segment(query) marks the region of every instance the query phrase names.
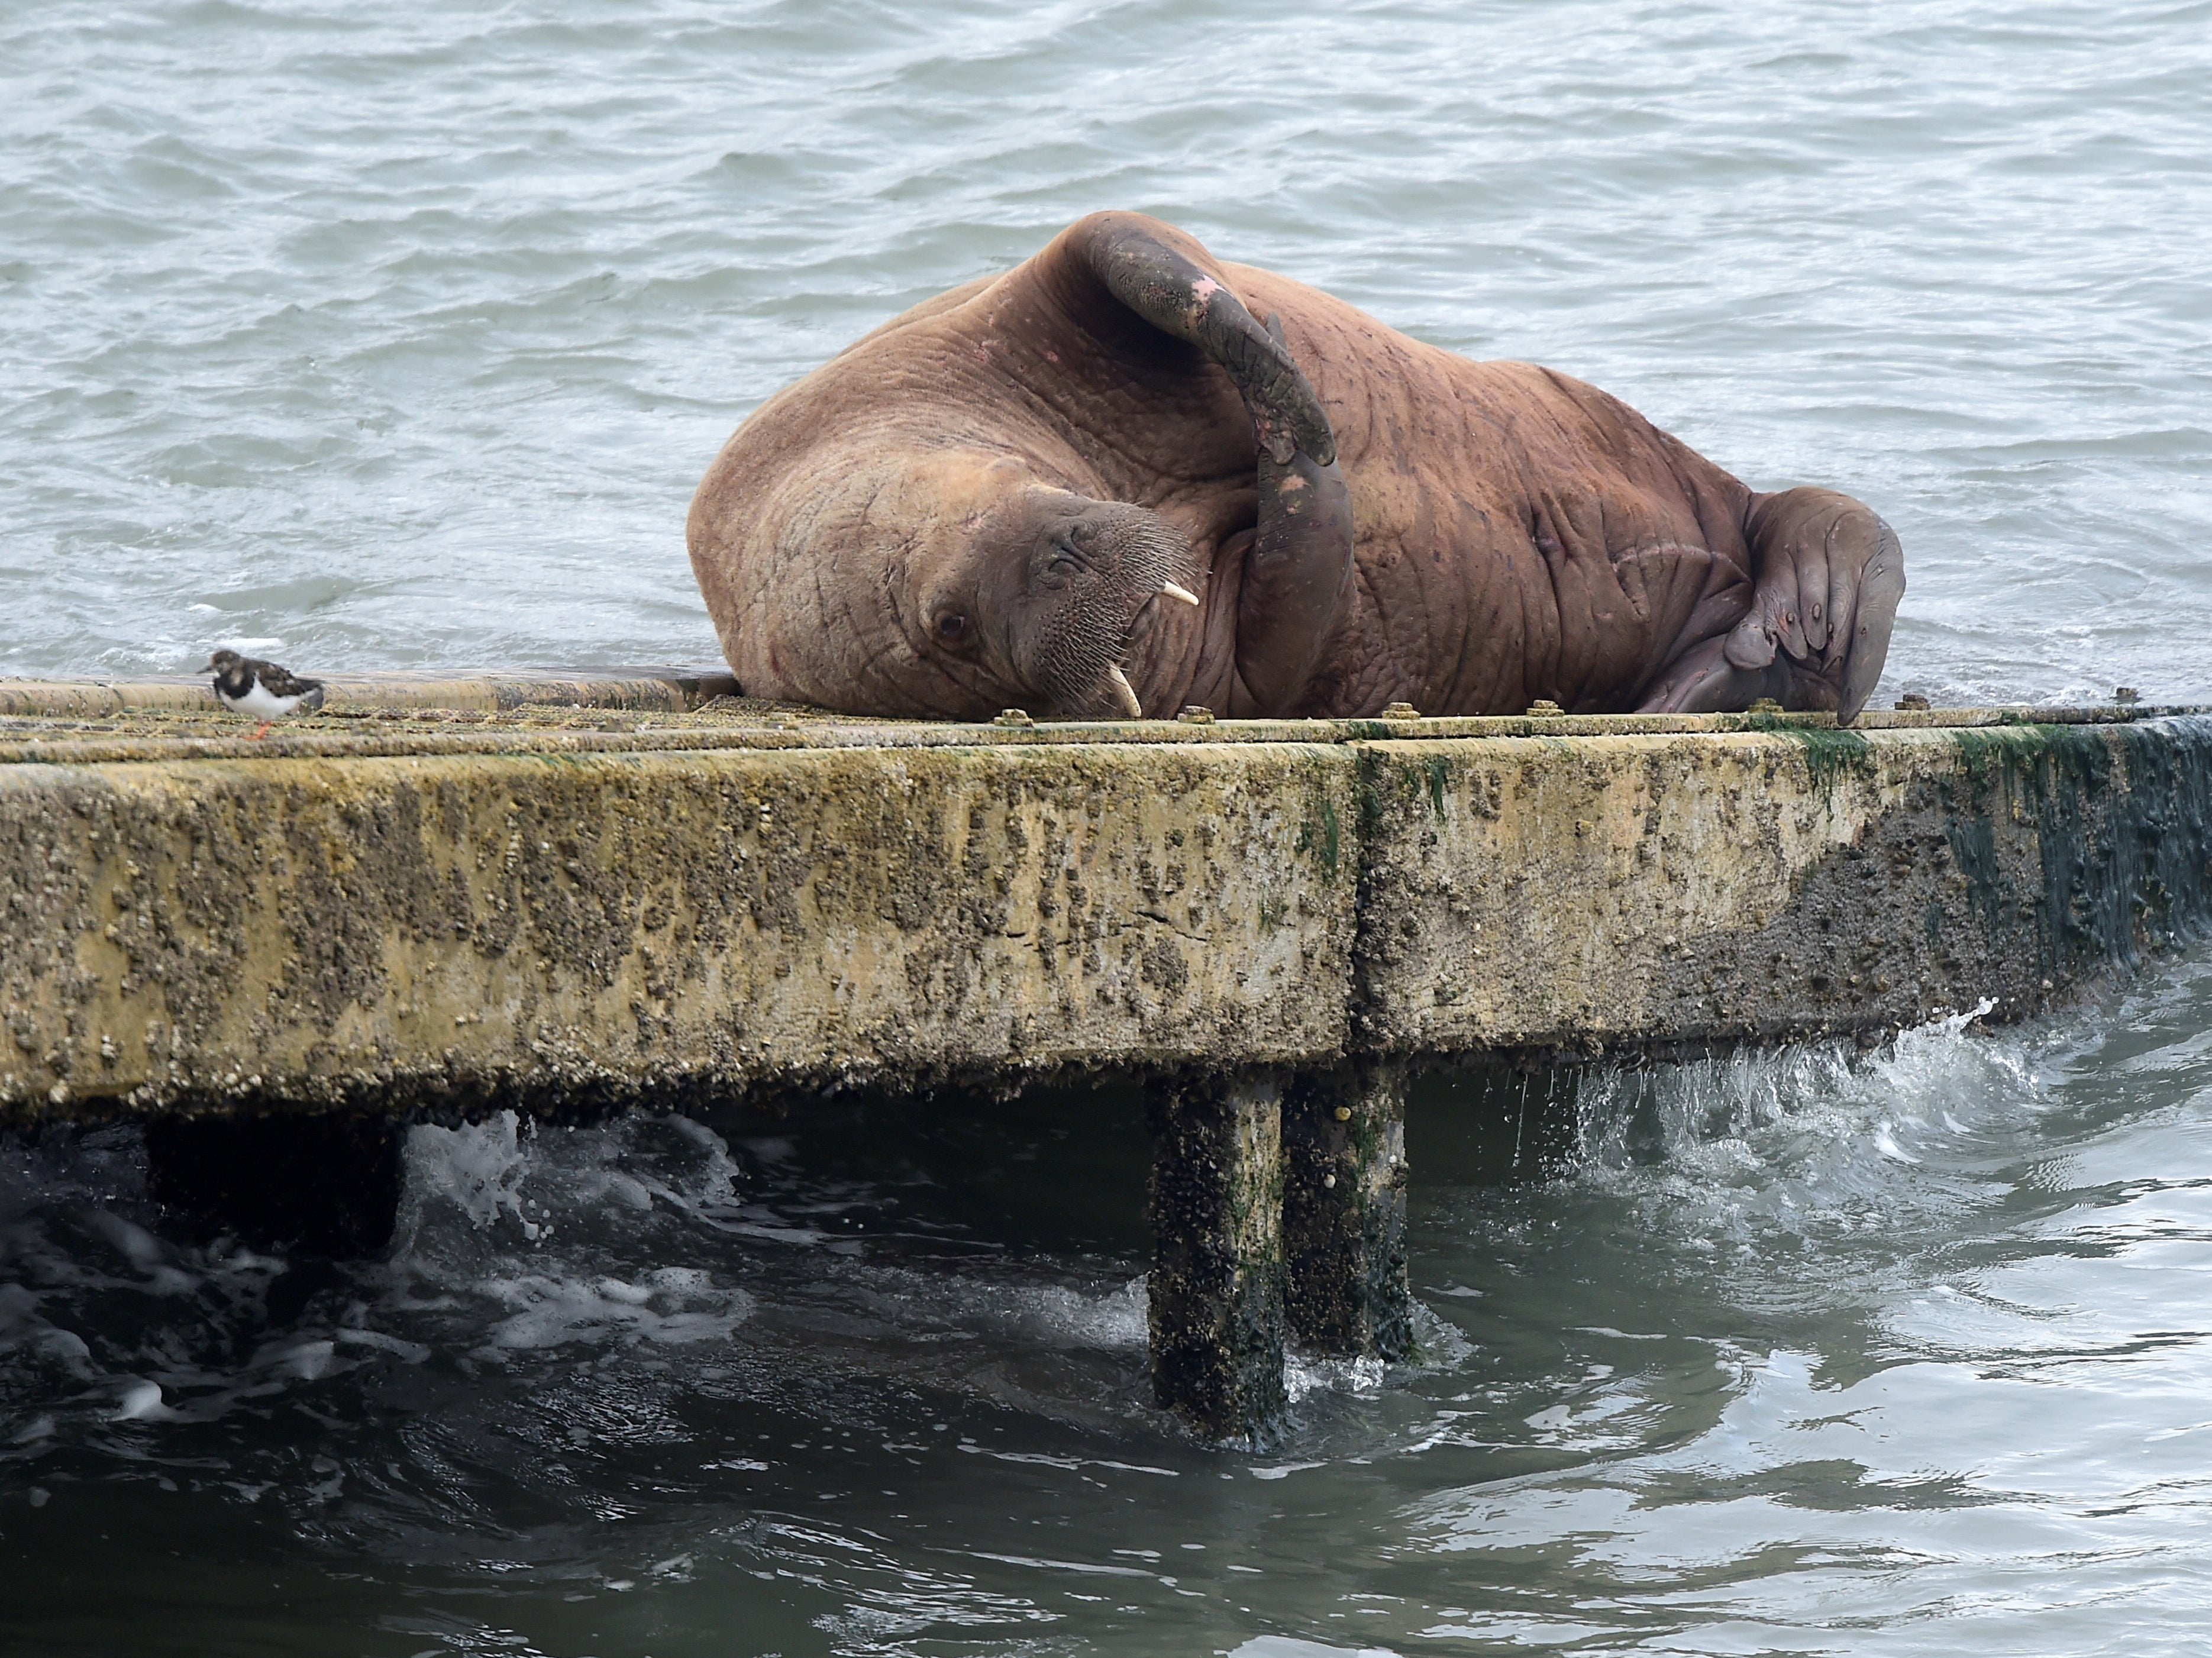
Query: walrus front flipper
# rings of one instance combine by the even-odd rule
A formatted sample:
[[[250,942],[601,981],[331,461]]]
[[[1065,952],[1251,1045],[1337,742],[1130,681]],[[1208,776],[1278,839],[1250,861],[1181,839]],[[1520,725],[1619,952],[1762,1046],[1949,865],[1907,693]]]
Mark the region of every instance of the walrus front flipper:
[[[1194,345],[1228,373],[1251,416],[1260,445],[1278,465],[1289,465],[1299,452],[1327,466],[1336,459],[1333,431],[1317,398],[1277,331],[1263,330],[1231,288],[1166,241],[1155,222],[1130,213],[1099,213],[1073,226],[1066,246],[1123,306],[1161,331]]]
[[[1698,712],[1745,708],[1759,696],[1773,696],[1787,708],[1833,710],[1840,725],[1854,720],[1879,682],[1905,582],[1900,544],[1889,525],[1862,503],[1832,490],[1802,488],[1754,498],[1746,525],[1754,572],[1752,609],[1727,635],[1702,641],[1670,665],[1645,698],[1640,712]]]
[[[1728,637],[1723,653],[1738,669],[1764,669],[1783,658],[1789,671],[1784,707],[1834,709],[1840,725],[1855,720],[1880,678],[1905,582],[1900,543],[1887,522],[1856,500],[1828,489],[1800,488],[1755,498],[1746,524],[1753,562],[1754,596],[1752,610]]]

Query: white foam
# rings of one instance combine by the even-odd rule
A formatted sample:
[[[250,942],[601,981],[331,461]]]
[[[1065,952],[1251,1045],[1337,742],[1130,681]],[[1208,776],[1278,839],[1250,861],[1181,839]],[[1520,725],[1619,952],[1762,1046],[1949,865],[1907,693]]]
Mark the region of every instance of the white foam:
[[[1146,1277],[1139,1275],[1103,1296],[1060,1285],[975,1285],[985,1303],[1024,1336],[1055,1345],[1110,1351],[1142,1347],[1148,1340],[1148,1295]]]
[[[416,1125],[410,1132],[407,1147],[409,1223],[404,1230],[411,1237],[424,1208],[441,1201],[458,1209],[479,1230],[489,1226],[502,1213],[510,1214],[526,1229],[526,1236],[537,1236],[535,1224],[524,1221],[519,1190],[527,1165],[517,1114],[507,1109],[482,1122],[450,1129],[433,1125]]]
[[[162,1388],[159,1383],[137,1379],[124,1388],[118,1406],[109,1418],[117,1421],[166,1421],[177,1419],[179,1413],[164,1403]]]
[[[1140,1350],[1148,1343],[1148,1280],[1139,1274],[1106,1291],[1063,1284],[1008,1282],[1004,1278],[955,1276],[861,1260],[842,1266],[840,1278],[863,1294],[868,1312],[904,1327],[908,1336],[938,1330],[1010,1338],[1024,1347],[1110,1351]]]
[[[1339,1393],[1357,1397],[1370,1397],[1379,1392],[1387,1376],[1387,1367],[1382,1359],[1368,1357],[1315,1358],[1293,1354],[1285,1357],[1285,1386],[1290,1401],[1295,1404],[1318,1392]]]
[[[632,1283],[602,1275],[587,1281],[540,1273],[489,1280],[482,1288],[514,1311],[491,1328],[476,1353],[490,1357],[503,1351],[556,1348],[580,1342],[681,1345],[726,1339],[753,1311],[753,1299],[742,1289],[714,1287],[704,1273],[688,1268],[665,1267],[645,1274],[642,1282]]]
[[[1910,1164],[1919,1164],[1923,1159],[1902,1149],[1896,1141],[1891,1123],[1885,1121],[1875,1126],[1873,1135],[1873,1144],[1881,1154],[1895,1161]]]
[[[1995,1005],[1985,1000],[1972,1009],[1904,1031],[1885,1050],[1867,1055],[1838,1041],[1798,1044],[1776,1050],[1740,1049],[1714,1059],[1665,1065],[1595,1066],[1578,1078],[1579,1178],[1648,1205],[1647,1217],[1692,1251],[1747,1242],[1767,1230],[1875,1225],[1904,1208],[1987,1201],[1986,1195],[1944,1179],[1943,1170],[1977,1136],[2015,1126],[2036,1109],[2045,1088],[2029,1056],[2034,1035],[1983,1035],[1973,1028]]]
[[[337,1345],[368,1348],[389,1353],[408,1363],[419,1365],[430,1358],[432,1350],[425,1345],[373,1330],[359,1328],[341,1328],[334,1333],[333,1340]]]
[[[754,1312],[753,1297],[690,1263],[608,1271],[610,1259],[636,1260],[641,1242],[628,1236],[639,1227],[669,1229],[667,1243],[680,1248],[685,1227],[699,1224],[725,1232],[735,1230],[737,1168],[718,1134],[681,1118],[622,1117],[599,1127],[546,1128],[505,1110],[481,1122],[452,1129],[420,1126],[410,1133],[404,1216],[391,1266],[404,1313],[453,1313],[447,1324],[475,1359],[574,1346],[686,1345],[726,1339]],[[372,1341],[368,1332],[344,1332],[343,1340]],[[404,1343],[392,1351],[407,1358],[422,1343]],[[665,1248],[647,1230],[644,1249]]]
[[[317,1381],[332,1371],[336,1357],[335,1340],[325,1339],[304,1341],[289,1345],[276,1357],[276,1363],[284,1372],[302,1381]]]
[[[606,1220],[613,1211],[648,1217],[660,1208],[716,1230],[738,1230],[738,1169],[723,1140],[708,1128],[679,1117],[622,1117],[594,1127],[545,1129],[509,1110],[456,1129],[420,1125],[410,1132],[407,1148],[408,1182],[398,1253],[404,1256],[435,1237],[442,1213],[457,1210],[479,1234],[507,1228],[528,1243],[543,1244],[572,1226]]]

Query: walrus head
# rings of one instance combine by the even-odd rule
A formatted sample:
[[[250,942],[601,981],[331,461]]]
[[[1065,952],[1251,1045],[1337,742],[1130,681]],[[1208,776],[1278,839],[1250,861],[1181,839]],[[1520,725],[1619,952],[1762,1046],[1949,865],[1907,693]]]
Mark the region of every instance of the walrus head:
[[[1178,610],[1197,604],[1190,539],[1164,515],[1130,503],[1097,500],[1040,478],[1024,460],[943,451],[816,481],[803,507],[781,517],[781,551],[835,550],[830,566],[792,594],[766,596],[765,630],[741,627],[732,661],[749,692],[790,695],[857,712],[933,713],[955,718],[986,718],[1012,706],[1044,715],[1137,718],[1144,713],[1127,668],[1133,644],[1154,628],[1156,604]],[[794,556],[773,562],[796,574],[806,561]]]
[[[1128,503],[1099,501],[1023,478],[988,508],[960,525],[968,533],[918,563],[918,617],[931,649],[969,666],[970,677],[1005,689],[1012,702],[1046,714],[1143,715],[1126,667],[1134,628],[1149,606],[1167,594],[1188,597],[1189,542],[1160,514]]]

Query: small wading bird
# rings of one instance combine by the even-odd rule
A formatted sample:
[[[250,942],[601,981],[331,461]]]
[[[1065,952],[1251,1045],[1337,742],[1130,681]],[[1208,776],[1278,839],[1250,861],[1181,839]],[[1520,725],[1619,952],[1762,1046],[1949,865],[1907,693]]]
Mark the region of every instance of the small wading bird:
[[[304,708],[311,712],[321,707],[325,697],[322,682],[298,677],[276,664],[245,657],[224,648],[215,652],[205,671],[214,671],[213,688],[218,700],[228,710],[256,717],[262,722],[252,736],[264,738],[272,721]]]

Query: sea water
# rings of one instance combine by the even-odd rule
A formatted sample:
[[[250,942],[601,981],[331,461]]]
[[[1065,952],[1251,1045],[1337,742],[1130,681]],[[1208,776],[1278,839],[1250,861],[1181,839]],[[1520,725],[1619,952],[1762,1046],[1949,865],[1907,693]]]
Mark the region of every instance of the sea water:
[[[2212,7],[2198,3],[1466,4],[1425,0],[1318,7],[1152,0],[377,5],[161,0],[123,6],[61,3],[0,10],[0,674],[188,671],[225,641],[307,670],[714,662],[682,541],[689,495],[724,438],[757,403],[908,304],[1026,257],[1074,216],[1109,205],[1164,216],[1228,257],[1295,274],[1441,347],[1543,362],[1601,385],[1759,488],[1826,483],[1872,502],[1901,534],[1911,572],[1889,683],[1949,700],[2102,698],[2124,680],[2160,701],[2212,695]]]
[[[1260,1456],[1198,1444],[1151,1408],[1145,1364],[1142,1112],[1126,1090],[909,1102],[840,1097],[797,1114],[412,1129],[399,1235],[378,1260],[341,1266],[164,1236],[127,1127],[0,1143],[0,1650],[28,1654],[1238,1654],[1240,1658],[1528,1651],[2140,1654],[2195,1650],[2212,1612],[2212,962],[2181,958],[2042,1024],[1993,1032],[1967,1010],[1874,1052],[1819,1045],[1679,1065],[1424,1081],[1408,1124],[1421,1362],[1393,1370],[1295,1358],[1286,1435]],[[0,673],[181,673],[228,641],[314,670],[712,662],[681,539],[688,494],[726,434],[762,398],[905,304],[1018,259],[1085,210],[1142,208],[1455,350],[1542,361],[1609,388],[1758,486],[1827,482],[1873,501],[1904,537],[1911,578],[1883,695],[2043,700],[2212,695],[2212,6],[1060,3],[289,7],[165,0],[0,13]]]
[[[1415,1091],[1411,1233],[1421,1359],[1400,1367],[1294,1359],[1288,1432],[1261,1455],[1200,1444],[1151,1408],[1145,1348],[1142,1110],[1126,1090],[1036,1094],[1012,1102],[840,1099],[787,1119],[629,1117],[592,1127],[489,1121],[411,1129],[398,1239],[383,1258],[344,1266],[163,1239],[143,1196],[143,1149],[127,1127],[49,1137],[0,1164],[0,1649],[27,1653],[1028,1654],[1231,1652],[1250,1658],[1528,1649],[2126,1655],[2199,1650],[2212,1571],[2212,964],[2179,963],[2051,1024],[1990,1033],[1968,1010],[1865,1054],[1847,1044],[1524,1078],[1439,1073]]]

